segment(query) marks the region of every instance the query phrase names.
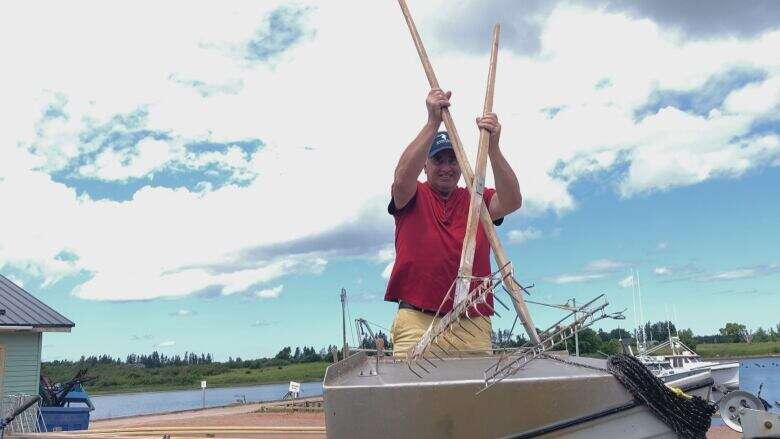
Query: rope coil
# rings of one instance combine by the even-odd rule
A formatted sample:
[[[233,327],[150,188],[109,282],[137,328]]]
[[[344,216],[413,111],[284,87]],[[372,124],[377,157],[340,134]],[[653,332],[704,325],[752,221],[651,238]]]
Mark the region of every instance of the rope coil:
[[[678,437],[689,439],[705,439],[711,424],[711,417],[715,412],[715,406],[697,396],[689,398],[681,397],[656,377],[635,357],[623,354],[617,354],[608,359],[607,366],[610,373],[614,376],[626,387],[636,400],[647,405],[656,416],[674,430]]]

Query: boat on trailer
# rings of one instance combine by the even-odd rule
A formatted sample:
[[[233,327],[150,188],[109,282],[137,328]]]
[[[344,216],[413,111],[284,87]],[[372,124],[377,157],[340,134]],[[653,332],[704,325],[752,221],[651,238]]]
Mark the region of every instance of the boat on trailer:
[[[665,423],[653,414],[648,406],[638,402],[620,381],[608,371],[606,360],[555,354],[537,358],[484,391],[485,387],[484,370],[496,364],[497,356],[445,358],[437,362],[435,372],[419,377],[410,372],[405,362],[391,357],[372,357],[360,352],[328,367],[323,384],[327,434],[329,438],[363,437],[384,438],[428,437],[451,438],[509,437],[513,438],[552,437],[569,437],[674,438],[678,435]],[[705,371],[666,384],[706,400],[712,385],[711,375]]]

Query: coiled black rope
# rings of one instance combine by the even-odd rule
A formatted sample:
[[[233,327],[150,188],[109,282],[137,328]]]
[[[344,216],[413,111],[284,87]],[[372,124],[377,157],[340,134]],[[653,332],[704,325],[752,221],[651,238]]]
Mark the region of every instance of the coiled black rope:
[[[635,357],[624,354],[618,354],[608,358],[607,365],[609,372],[613,375],[626,387],[636,400],[647,405],[657,417],[665,423],[677,433],[678,437],[688,439],[704,439],[711,424],[711,417],[715,411],[715,406],[697,396],[688,399],[680,396],[667,387],[661,380],[656,377]]]

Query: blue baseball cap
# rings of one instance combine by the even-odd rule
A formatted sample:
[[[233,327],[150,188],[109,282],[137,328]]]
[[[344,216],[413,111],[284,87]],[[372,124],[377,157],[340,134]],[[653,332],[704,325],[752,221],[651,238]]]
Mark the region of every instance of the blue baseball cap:
[[[453,149],[453,147],[448,134],[445,130],[437,133],[431,145],[428,153],[428,157],[432,157],[439,152],[446,149]]]

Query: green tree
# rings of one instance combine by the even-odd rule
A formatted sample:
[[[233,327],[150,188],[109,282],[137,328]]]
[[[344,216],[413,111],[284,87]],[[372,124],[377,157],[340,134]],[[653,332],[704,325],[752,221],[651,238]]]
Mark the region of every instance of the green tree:
[[[608,355],[614,355],[619,353],[622,351],[622,347],[617,339],[612,339],[604,343],[602,343],[600,351]]]
[[[280,350],[275,357],[276,359],[283,360],[291,360],[291,355],[292,351],[291,347],[287,346]]]
[[[780,332],[773,327],[770,327],[768,332],[768,336],[771,342],[772,341],[776,341],[780,340]]]
[[[733,342],[737,342],[741,341],[746,330],[746,325],[730,322],[726,323],[725,327],[720,329],[719,330],[720,335],[727,337]]]
[[[634,337],[629,333],[629,332],[624,329],[620,328],[616,328],[616,329],[611,330],[609,334],[609,339],[621,339],[628,338],[630,339]]]
[[[680,330],[678,333],[678,336],[681,342],[690,348],[690,349],[695,350],[697,345],[692,331],[689,327],[689,329]]]
[[[754,342],[763,342],[770,341],[770,338],[768,333],[761,327],[760,327],[754,332],[752,340]]]
[[[585,328],[579,332],[578,337],[580,354],[596,354],[601,348],[602,342],[597,332],[590,328]],[[575,344],[573,338],[569,340],[568,347],[570,352],[575,352]]]

